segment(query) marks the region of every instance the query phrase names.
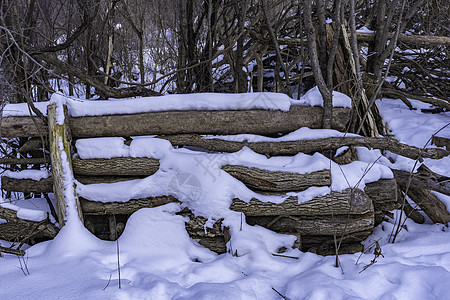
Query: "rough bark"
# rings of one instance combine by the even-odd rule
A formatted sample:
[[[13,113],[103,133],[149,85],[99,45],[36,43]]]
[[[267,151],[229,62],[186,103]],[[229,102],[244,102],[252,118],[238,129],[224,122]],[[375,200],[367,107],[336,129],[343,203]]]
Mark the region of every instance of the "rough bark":
[[[330,170],[324,170],[303,174],[288,172],[263,170],[258,168],[235,165],[224,165],[222,169],[245,184],[249,188],[259,191],[280,192],[302,191],[312,186],[331,186],[331,174]]]
[[[360,146],[385,150],[413,159],[417,159],[418,157],[439,159],[449,155],[450,151],[436,148],[430,148],[422,149],[402,143],[392,138],[344,137],[336,137],[312,140],[289,141],[283,142],[239,142],[222,140],[217,138],[206,139],[196,135],[175,135],[171,136],[157,136],[171,142],[173,146],[184,146],[189,145],[203,148],[207,150],[218,152],[235,152],[240,150],[245,146],[258,153],[271,156],[295,155],[301,152],[307,153],[311,153],[319,151],[337,149],[344,146]]]
[[[421,224],[425,223],[425,219],[423,215],[415,208],[411,206],[411,205],[405,197],[403,192],[402,191],[402,190],[398,185],[397,190],[397,196],[399,207],[402,207],[406,217],[411,219],[416,223]]]
[[[132,199],[126,202],[105,202],[93,201],[82,198],[80,200],[81,208],[84,214],[96,215],[115,214],[131,214],[140,209],[143,208],[155,207],[167,204],[173,202],[178,202],[178,200],[171,196],[160,196],[156,197],[153,197],[137,199]]]
[[[43,120],[35,117],[33,122],[32,117],[3,117],[1,124],[1,134],[3,138],[29,137],[33,137],[48,136],[48,128]]]
[[[35,193],[46,193],[53,192],[53,178],[44,178],[38,181],[31,179],[19,179],[2,176],[1,181],[1,188],[6,191],[12,192]]]
[[[411,181],[410,186],[414,186],[436,191],[446,195],[450,196],[450,178],[445,176],[440,175],[429,170],[425,171],[423,167],[418,168],[418,173],[411,174],[411,180],[410,178],[410,173],[405,171],[397,170],[392,170],[394,174],[396,180],[399,185],[404,191],[410,179]]]
[[[423,188],[410,185],[407,194],[422,210],[434,223],[440,223],[446,225],[450,220],[450,214],[447,209],[446,205],[439,200],[437,196],[430,191]]]
[[[340,193],[336,191],[322,197],[317,197],[309,201],[299,204],[297,197],[288,197],[284,202],[277,204],[269,202],[262,202],[257,199],[251,199],[249,203],[243,201],[238,199],[234,199],[230,208],[235,211],[242,212],[247,216],[275,216],[279,215],[314,216],[350,215],[357,214],[361,215],[369,213],[373,213],[373,207],[371,199],[365,193],[360,190],[354,190],[348,189]]]
[[[327,235],[331,236],[335,234],[339,236],[343,234],[348,234],[356,232],[373,230],[374,224],[374,217],[373,212],[361,215],[349,215],[319,216],[312,216],[308,217],[304,216],[287,215],[275,216],[262,216],[260,217],[254,216],[246,218],[248,224],[262,226],[276,232],[294,232],[303,235]]]
[[[150,158],[116,157],[118,158],[104,159],[86,159],[74,158],[72,162],[73,168],[74,175],[101,176],[149,176],[154,174],[159,168],[159,160]]]
[[[55,237],[58,233],[59,229],[47,219],[40,222],[31,221],[22,219],[17,216],[17,212],[11,209],[5,208],[0,206],[0,218],[4,219],[8,222],[0,224],[0,239],[11,241],[20,241],[32,239],[50,239]]]
[[[298,105],[293,107],[287,112],[276,110],[247,110],[225,111],[177,111],[157,112],[123,115],[76,117],[68,117],[73,138],[116,136],[134,136],[160,134],[164,135],[192,133],[203,134],[238,134],[247,133],[251,134],[272,135],[291,132],[301,127],[322,128],[322,123],[323,108]],[[34,137],[47,135],[47,129],[42,123],[37,130],[31,117],[4,117],[1,126],[3,137],[9,138],[20,137]],[[350,109],[335,107],[333,111],[331,127],[337,130],[344,130],[350,117]]]
[[[380,179],[378,181],[366,184],[364,191],[369,197],[373,201],[375,216],[375,225],[379,224],[385,220],[385,216],[391,211],[399,208],[398,200],[397,195],[397,185],[395,179]]]
[[[19,148],[18,152],[22,152],[21,153],[25,152],[29,152],[40,148],[44,148],[43,141],[42,143],[42,138],[38,137],[40,138],[32,138],[27,141]]]

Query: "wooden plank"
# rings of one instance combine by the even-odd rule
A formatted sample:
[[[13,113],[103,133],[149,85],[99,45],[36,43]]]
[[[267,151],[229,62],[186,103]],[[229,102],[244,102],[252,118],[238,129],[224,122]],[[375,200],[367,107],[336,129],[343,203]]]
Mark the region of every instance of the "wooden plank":
[[[308,216],[323,216],[373,213],[373,205],[371,200],[363,191],[355,189],[355,190],[348,189],[340,193],[336,191],[322,197],[317,197],[309,201],[299,204],[297,197],[289,197],[284,202],[277,204],[269,202],[262,202],[257,199],[251,199],[249,203],[243,201],[238,199],[234,199],[230,208],[236,211],[242,212],[247,216],[272,216],[285,215]]]
[[[312,186],[331,186],[331,173],[329,169],[303,174],[288,172],[263,170],[258,168],[235,165],[224,165],[222,169],[245,184],[249,188],[259,191],[280,192],[303,191]]]
[[[69,121],[72,132],[73,138],[115,136],[131,136],[161,134],[180,134],[187,133],[210,134],[235,134],[246,133],[268,135],[274,135],[280,133],[289,133],[301,127],[321,128],[323,108],[319,107],[301,106],[294,106],[287,112],[276,110],[246,110],[224,111],[171,111],[121,115],[74,117],[69,117]],[[36,137],[40,134],[47,135],[46,128],[42,121],[38,131],[31,117],[4,117],[1,126],[3,137],[11,138],[16,137]],[[333,109],[332,128],[338,130],[344,130],[350,116],[350,109],[337,107]]]
[[[115,157],[117,158],[105,159],[86,159],[74,158],[72,161],[73,171],[75,175],[96,176],[150,176],[157,172],[159,168],[159,160],[151,158],[146,158],[140,157],[136,158],[128,157]]]
[[[50,154],[52,167],[53,183],[53,187],[59,224],[61,228],[65,225],[67,213],[66,209],[68,204],[66,199],[65,192],[73,194],[78,216],[83,223],[83,217],[80,205],[73,181],[73,174],[70,178],[66,178],[65,170],[68,166],[70,172],[72,173],[70,136],[66,118],[64,124],[58,124],[57,119],[57,104],[55,103],[48,106],[48,122],[50,146]],[[72,181],[72,184],[67,184],[68,181]]]

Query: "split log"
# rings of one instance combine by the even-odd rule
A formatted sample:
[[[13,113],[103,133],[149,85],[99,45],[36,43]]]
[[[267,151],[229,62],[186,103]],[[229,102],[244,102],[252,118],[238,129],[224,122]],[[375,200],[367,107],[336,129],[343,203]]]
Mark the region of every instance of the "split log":
[[[75,175],[102,176],[150,176],[157,172],[159,168],[159,160],[150,158],[115,157],[117,158],[105,159],[86,159],[74,158],[72,161],[73,171]]]
[[[301,127],[321,128],[323,107],[294,106],[287,112],[276,110],[247,110],[225,111],[176,111],[154,112],[124,115],[93,116],[79,117],[69,117],[72,135],[76,138],[116,136],[132,136],[162,134],[183,134],[187,133],[210,134],[238,134],[245,133],[267,135],[275,135],[281,133],[289,133]],[[4,117],[1,126],[3,136],[8,138],[21,137],[34,137],[48,134],[44,124],[37,130],[31,117]],[[333,109],[332,128],[338,130],[344,130],[350,116],[350,109],[337,107]]]
[[[53,180],[51,177],[42,179],[38,181],[31,179],[21,179],[11,178],[6,176],[2,176],[1,181],[1,188],[6,191],[12,192],[35,193],[48,193],[53,192]]]
[[[369,213],[373,213],[373,205],[371,200],[363,191],[355,189],[355,190],[348,189],[340,193],[336,191],[322,197],[317,197],[309,201],[299,204],[297,197],[289,197],[284,202],[277,204],[269,202],[262,202],[254,198],[248,203],[238,199],[234,199],[230,208],[236,211],[242,212],[247,216],[275,216],[284,215],[307,216],[313,216],[351,215],[356,214],[363,215]]]
[[[224,165],[222,169],[245,184],[248,188],[258,191],[280,192],[303,191],[312,186],[331,186],[331,173],[329,169],[303,174],[279,171],[269,171],[256,168],[237,165]]]
[[[409,186],[421,187],[428,190],[433,190],[446,195],[450,196],[450,178],[433,172],[427,168],[426,170],[423,165],[419,168],[417,173],[410,174],[409,172],[398,170],[392,170],[395,178],[399,186],[404,190],[405,190],[408,185],[408,182],[411,181]]]
[[[411,205],[405,197],[406,197],[399,186],[397,186],[397,198],[399,206],[401,209],[403,206],[403,213],[404,211],[406,217],[412,219],[415,223],[420,224],[421,224],[425,223],[425,219],[423,215],[415,208],[411,206]]]
[[[216,138],[207,139],[197,135],[186,135],[159,136],[157,137],[170,141],[173,146],[193,146],[216,152],[235,152],[240,150],[245,146],[258,153],[270,156],[278,156],[295,155],[301,152],[306,153],[312,153],[325,150],[333,150],[345,146],[361,146],[369,148],[383,149],[412,159],[416,159],[420,157],[438,159],[445,157],[450,154],[448,150],[436,148],[430,148],[422,149],[402,143],[392,138],[360,137],[335,137],[312,140],[289,141],[279,142],[245,142],[228,141]]]
[[[395,179],[382,179],[371,183],[367,183],[364,191],[369,197],[373,201],[375,217],[375,226],[376,226],[385,220],[386,214],[391,211],[399,208],[397,193],[397,185]]]
[[[423,188],[419,186],[410,186],[408,190],[407,194],[422,210],[431,220],[435,223],[447,224],[450,220],[450,214],[447,209],[446,205],[439,200],[439,198],[430,191]]]
[[[74,183],[70,184],[67,184],[68,181],[73,181],[70,144],[71,138],[67,122],[66,108],[64,106],[65,119],[63,124],[58,124],[57,111],[57,104],[55,103],[48,106],[48,125],[49,131],[50,153],[52,167],[53,187],[58,217],[58,222],[61,228],[65,225],[66,219],[66,208],[68,204],[67,201],[66,193],[70,193],[73,194],[73,199],[79,218],[83,223],[83,217],[80,206]],[[71,172],[69,179],[66,173],[67,171]]]
[[[176,198],[172,196],[159,196],[155,197],[151,197],[138,199],[132,199],[128,201],[124,202],[105,202],[93,201],[82,198],[80,200],[81,208],[84,214],[91,215],[119,214],[131,214],[138,210],[142,208],[148,208],[160,206],[168,203],[175,202],[179,202]]]

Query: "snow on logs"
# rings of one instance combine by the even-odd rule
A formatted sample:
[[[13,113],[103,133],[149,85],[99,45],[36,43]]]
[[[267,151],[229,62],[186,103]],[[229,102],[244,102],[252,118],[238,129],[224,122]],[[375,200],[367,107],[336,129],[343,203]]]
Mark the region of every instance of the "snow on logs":
[[[254,109],[250,110],[196,111],[169,111],[114,115],[74,117],[68,117],[73,138],[117,136],[162,135],[193,133],[200,134],[215,134],[222,135],[247,133],[251,134],[272,135],[291,132],[301,127],[321,128],[322,122],[323,108],[303,105],[292,105],[289,111]],[[21,137],[30,137],[47,136],[48,130],[44,121],[36,117],[10,116],[3,118],[1,125],[2,136],[6,138]],[[338,130],[344,130],[350,116],[350,108],[333,107],[332,128]]]

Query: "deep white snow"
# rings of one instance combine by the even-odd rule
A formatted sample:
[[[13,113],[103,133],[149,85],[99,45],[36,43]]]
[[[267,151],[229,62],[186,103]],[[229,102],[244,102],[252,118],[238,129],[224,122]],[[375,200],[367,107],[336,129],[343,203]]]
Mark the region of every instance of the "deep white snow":
[[[211,154],[184,149],[173,149],[167,141],[151,137],[134,137],[129,147],[121,138],[87,139],[78,141],[76,147],[81,158],[130,156],[137,157],[151,157],[160,159],[161,167],[156,174],[145,179],[126,183],[85,186],[78,184],[78,194],[104,201],[122,201],[131,195],[138,197],[161,194],[173,194],[183,200],[182,204],[173,203],[156,208],[141,209],[131,216],[118,243],[99,240],[87,231],[78,220],[73,207],[69,208],[67,224],[54,240],[41,243],[29,248],[23,261],[7,253],[0,260],[0,299],[254,299],[282,299],[278,292],[288,299],[450,299],[450,230],[442,224],[416,224],[408,220],[394,245],[388,242],[395,221],[383,222],[365,242],[367,247],[375,241],[379,242],[384,257],[378,257],[377,262],[363,271],[374,257],[371,253],[340,256],[340,268],[334,268],[334,256],[324,257],[291,249],[295,237],[277,234],[261,227],[244,224],[240,230],[241,214],[227,210],[233,196],[249,200],[255,194],[219,168],[222,164],[236,163],[274,170],[283,170],[302,173],[331,168],[333,179],[332,190],[339,190],[357,183],[365,171],[372,166],[362,183],[393,176],[388,167],[411,168],[415,162],[402,157],[393,157],[394,163],[381,157],[380,151],[357,148],[361,161],[344,166],[342,170],[320,154],[311,156],[300,154],[294,157],[274,157],[269,159],[246,148],[237,153],[227,154]],[[399,101],[385,99],[378,104],[394,135],[402,141],[420,147],[424,146],[432,133],[450,121],[450,113],[434,115],[411,111]],[[202,247],[189,238],[184,226],[185,218],[177,215],[185,204],[196,213],[210,217],[210,224],[219,217],[225,217],[224,225],[230,226],[232,238],[227,247],[238,256],[227,254],[218,255]],[[426,165],[448,176],[450,157],[439,160],[425,160]],[[292,136],[335,136],[336,132],[301,129]],[[303,200],[329,192],[328,188],[313,188],[300,193],[299,198]],[[289,249],[284,254],[298,259],[273,256],[281,246]],[[224,137],[226,139],[258,140],[263,138],[255,136]],[[119,290],[117,245],[119,249],[121,286]],[[26,265],[30,275],[24,275],[19,264]],[[283,201],[272,196],[266,196],[265,201]],[[72,178],[67,177],[67,184],[71,184]],[[0,241],[4,247],[10,243]],[[15,203],[17,207],[26,200]]]

